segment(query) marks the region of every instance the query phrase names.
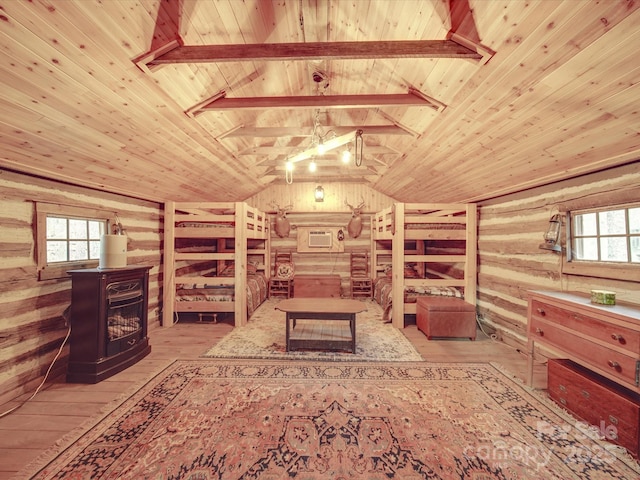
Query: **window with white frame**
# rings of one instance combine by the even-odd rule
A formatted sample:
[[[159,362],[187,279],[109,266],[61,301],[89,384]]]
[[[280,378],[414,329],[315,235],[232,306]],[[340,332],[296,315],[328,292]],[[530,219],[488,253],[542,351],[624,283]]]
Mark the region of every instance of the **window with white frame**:
[[[41,280],[67,277],[67,270],[83,268],[93,268],[98,266],[100,251],[100,236],[108,232],[109,224],[109,219],[114,217],[116,213],[94,209],[54,204],[38,203],[36,207],[37,225],[37,257],[39,276]]]
[[[640,265],[640,205],[620,206],[571,212],[570,216],[571,226],[571,261],[582,261]]]
[[[106,230],[106,221],[87,218],[79,218],[54,215],[47,215],[46,222],[46,248],[48,265],[58,262],[84,261],[92,259],[99,259],[100,249],[100,238]]]

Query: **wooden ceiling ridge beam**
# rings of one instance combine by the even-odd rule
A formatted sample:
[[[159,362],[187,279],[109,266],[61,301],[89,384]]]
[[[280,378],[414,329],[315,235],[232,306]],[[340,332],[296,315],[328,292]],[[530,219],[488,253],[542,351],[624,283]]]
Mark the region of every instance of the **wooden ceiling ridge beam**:
[[[247,148],[237,153],[237,155],[242,156],[275,155],[287,155],[300,150],[301,146],[258,146]],[[397,150],[382,145],[368,144],[364,146],[369,154],[383,155],[398,154]],[[341,153],[337,151],[332,151],[324,153],[323,156],[330,157],[339,156]]]
[[[188,109],[185,113],[191,117],[206,111],[241,110],[286,109],[331,108],[339,109],[362,108],[374,108],[399,106],[410,107],[431,107],[440,112],[445,105],[411,88],[407,94],[368,94],[346,95],[299,96],[247,97],[240,97],[228,98],[224,91],[219,92],[212,101],[205,101]]]
[[[334,42],[269,43],[259,44],[191,45],[185,45],[178,39],[134,59],[134,63],[144,71],[149,71],[158,66],[168,64],[236,62],[267,61],[290,61],[316,59],[335,59],[339,60],[397,58],[444,58],[482,60],[482,54],[461,42],[452,39],[436,40],[414,40]]]
[[[312,126],[306,131],[301,127],[249,127],[241,126],[241,128],[235,128],[225,133],[217,138],[246,137],[312,137]],[[327,125],[322,128],[335,131],[337,135],[341,135],[350,131],[357,130],[363,130],[363,134],[370,135],[414,135],[414,133],[399,125],[367,125],[335,126]]]

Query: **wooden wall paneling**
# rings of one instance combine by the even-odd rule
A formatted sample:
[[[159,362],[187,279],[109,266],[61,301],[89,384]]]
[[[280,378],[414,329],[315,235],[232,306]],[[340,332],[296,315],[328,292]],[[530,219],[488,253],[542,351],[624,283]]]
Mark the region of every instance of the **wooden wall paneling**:
[[[63,184],[0,169],[0,220],[2,224],[0,231],[0,252],[15,252],[9,257],[3,256],[0,268],[0,374],[0,403],[34,389],[41,380],[67,332],[63,313],[69,305],[71,283],[69,279],[38,281],[34,227],[36,201],[103,209],[116,211],[127,232],[128,242],[127,261],[129,265],[152,265],[149,288],[149,326],[151,331],[159,325],[160,288],[159,284],[160,240],[161,231],[159,206],[154,203]],[[54,368],[53,375],[66,373],[67,346]]]
[[[293,183],[289,185],[285,184],[275,184],[269,186],[257,194],[245,200],[249,204],[266,212],[274,212],[273,201],[281,206],[293,204],[292,212],[351,212],[345,204],[345,199],[352,205],[358,205],[361,201],[365,202],[364,212],[369,214],[380,210],[393,203],[393,199],[363,184],[349,183],[325,183],[295,182],[295,176]],[[323,185],[325,196],[323,202],[315,202],[314,192],[317,185]]]

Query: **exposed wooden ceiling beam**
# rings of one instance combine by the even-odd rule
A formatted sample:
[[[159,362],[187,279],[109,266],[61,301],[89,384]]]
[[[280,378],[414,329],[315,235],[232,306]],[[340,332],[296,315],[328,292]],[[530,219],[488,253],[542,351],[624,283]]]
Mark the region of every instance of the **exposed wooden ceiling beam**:
[[[241,156],[250,155],[248,156],[263,155],[285,155],[295,153],[301,149],[301,147],[291,146],[260,146],[246,149],[236,154]],[[387,154],[396,154],[400,153],[391,148],[381,145],[365,145],[364,147],[368,154],[384,155]],[[341,152],[337,151],[332,151],[324,154],[323,156],[334,157],[341,155]]]
[[[304,127],[242,127],[232,129],[218,137],[217,139],[237,137],[312,137],[313,127],[311,126],[305,131]],[[407,129],[393,125],[373,125],[351,126],[331,126],[327,125],[322,128],[327,131],[331,130],[335,131],[337,135],[341,135],[353,130],[363,130],[363,135],[412,135]]]
[[[370,59],[393,58],[458,58],[478,60],[482,59],[482,55],[466,46],[451,40],[403,40],[397,41],[333,42],[283,43],[253,44],[203,45],[181,45],[180,41],[175,41],[156,50],[147,53],[135,60],[138,64],[143,63],[145,67],[150,69],[163,64],[230,62],[324,59]]]
[[[436,105],[427,98],[410,92],[406,94],[379,94],[345,95],[303,96],[248,97],[238,97],[232,98],[220,97],[204,105],[199,105],[196,112],[192,107],[186,114],[195,115],[206,111],[237,110],[290,109],[325,108],[345,109],[356,108],[375,108],[391,106],[408,106],[428,107],[441,110],[441,105]]]
[[[323,166],[327,168],[336,169],[347,168],[349,169],[354,168],[352,164],[346,165],[341,163],[339,158],[325,158],[314,158],[314,160],[318,166]],[[280,158],[278,159],[267,159],[256,162],[256,166],[261,167],[280,167],[284,168],[286,162],[284,158]],[[365,156],[364,163],[379,166],[387,167],[388,165],[370,155]]]

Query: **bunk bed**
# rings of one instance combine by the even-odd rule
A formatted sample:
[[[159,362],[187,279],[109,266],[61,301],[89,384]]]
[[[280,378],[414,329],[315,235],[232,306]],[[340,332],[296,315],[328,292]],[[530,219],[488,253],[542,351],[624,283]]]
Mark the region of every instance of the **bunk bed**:
[[[268,215],[242,202],[169,202],[165,203],[163,311],[162,320],[163,327],[174,325],[176,315],[185,312],[203,314],[234,313],[235,326],[244,325],[255,310],[268,296],[268,274],[270,262],[270,236]]]
[[[391,321],[396,328],[404,328],[404,314],[416,314],[416,299],[421,296],[444,296],[458,298],[476,307],[477,247],[477,210],[475,204],[397,203],[375,214],[372,220],[372,263],[374,274],[374,298],[384,309],[384,320]]]

